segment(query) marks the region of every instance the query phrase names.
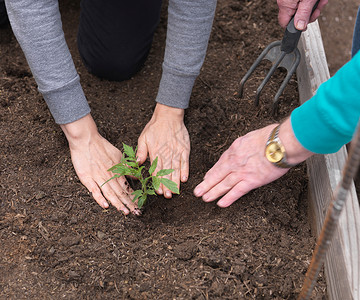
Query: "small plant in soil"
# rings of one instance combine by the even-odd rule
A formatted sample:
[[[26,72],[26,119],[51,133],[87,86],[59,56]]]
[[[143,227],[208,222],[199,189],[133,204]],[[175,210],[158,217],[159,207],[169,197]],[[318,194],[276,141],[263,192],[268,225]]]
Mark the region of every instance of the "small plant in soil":
[[[132,147],[125,144],[123,144],[123,155],[120,162],[112,167],[108,170],[115,174],[115,175],[102,184],[103,185],[113,179],[118,178],[122,176],[131,176],[137,178],[141,184],[141,189],[135,190],[132,194],[134,195],[133,202],[138,200],[138,207],[141,208],[147,200],[148,195],[156,195],[155,191],[159,189],[161,183],[162,184],[175,194],[179,194],[179,190],[176,183],[166,178],[162,178],[162,176],[166,176],[174,171],[173,169],[164,169],[160,170],[154,175],[152,175],[157,167],[158,157],[156,157],[148,170],[149,176],[145,177],[144,175],[145,171],[145,166],[140,166],[138,162],[137,163],[136,152]]]

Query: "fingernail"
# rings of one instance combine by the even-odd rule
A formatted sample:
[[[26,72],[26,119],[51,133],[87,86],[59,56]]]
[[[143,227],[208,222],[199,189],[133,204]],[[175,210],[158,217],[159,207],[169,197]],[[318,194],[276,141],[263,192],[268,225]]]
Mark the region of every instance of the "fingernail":
[[[166,191],[165,193],[166,197],[170,198],[172,194],[171,193],[170,191]]]
[[[204,202],[208,201],[209,197],[208,195],[205,195],[202,197],[203,201],[206,201]]]
[[[121,210],[124,215],[127,215],[131,212],[126,208],[122,208],[121,207],[120,212]]]
[[[103,205],[104,208],[108,208],[109,206],[110,205],[106,202],[104,202]]]
[[[299,20],[296,25],[296,28],[299,30],[304,30],[305,28],[305,21],[303,20]]]
[[[163,194],[163,190],[160,188],[159,187],[158,194]]]
[[[141,210],[139,208],[135,208],[132,213],[137,216],[141,216],[142,214]]]
[[[187,176],[183,176],[182,179],[183,182],[187,180]]]
[[[140,157],[137,157],[136,161],[139,162],[141,161]]]
[[[200,188],[196,187],[194,191],[194,195],[197,197],[199,197],[200,196],[202,191],[201,190]]]

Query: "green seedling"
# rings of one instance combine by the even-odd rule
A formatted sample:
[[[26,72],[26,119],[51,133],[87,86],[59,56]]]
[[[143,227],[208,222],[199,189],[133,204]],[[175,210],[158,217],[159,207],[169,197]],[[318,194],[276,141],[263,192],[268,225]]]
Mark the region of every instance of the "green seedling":
[[[144,166],[140,166],[137,161],[136,154],[133,148],[123,143],[123,155],[120,162],[112,167],[108,170],[116,174],[101,185],[103,185],[113,179],[128,175],[137,178],[141,184],[141,189],[135,190],[132,194],[134,195],[133,202],[138,200],[138,207],[141,208],[147,200],[148,195],[156,195],[155,191],[159,189],[161,183],[162,184],[175,194],[179,194],[179,190],[176,183],[166,178],[162,178],[162,176],[166,176],[174,171],[173,169],[164,169],[160,170],[154,175],[152,175],[157,167],[158,157],[153,161],[148,171],[149,175],[148,177],[144,177]]]

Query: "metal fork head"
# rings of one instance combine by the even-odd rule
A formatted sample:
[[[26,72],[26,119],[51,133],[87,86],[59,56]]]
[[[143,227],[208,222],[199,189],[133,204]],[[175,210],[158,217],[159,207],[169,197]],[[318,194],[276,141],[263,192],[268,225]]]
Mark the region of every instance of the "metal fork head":
[[[281,51],[281,41],[275,41],[268,45],[259,56],[242,79],[240,83],[239,97],[243,97],[243,91],[245,83],[263,59],[269,60],[272,64],[272,66],[264,79],[258,88],[256,92],[255,101],[255,105],[258,105],[261,92],[268,81],[278,67],[282,67],[287,70],[287,74],[275,96],[273,100],[273,114],[275,114],[277,110],[278,101],[282,93],[295,71],[300,62],[300,58],[301,58],[299,50],[297,48],[292,52],[287,54],[283,51]]]

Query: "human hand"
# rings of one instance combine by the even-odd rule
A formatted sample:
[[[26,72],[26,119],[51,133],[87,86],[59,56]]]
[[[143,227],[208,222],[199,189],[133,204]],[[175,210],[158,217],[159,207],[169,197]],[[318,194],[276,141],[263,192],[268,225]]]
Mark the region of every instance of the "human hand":
[[[281,27],[285,28],[288,24],[295,13],[294,22],[296,28],[301,31],[306,30],[308,23],[314,22],[319,16],[321,11],[325,6],[328,2],[328,0],[320,0],[318,5],[314,12],[311,14],[313,8],[317,0],[276,0],[279,8],[278,20]]]
[[[72,123],[60,125],[68,140],[69,144],[72,162],[76,172],[81,182],[92,194],[97,203],[103,208],[108,208],[110,203],[120,211],[126,215],[131,212],[136,215],[140,215],[140,211],[137,207],[136,203],[131,202],[133,198],[132,191],[124,176],[110,181],[101,187],[104,182],[114,175],[106,170],[121,161],[122,152],[116,148],[99,134],[95,123],[90,114]]]
[[[224,152],[218,161],[206,174],[202,182],[195,188],[194,192],[195,196],[200,197],[206,202],[211,202],[225,194],[216,204],[221,207],[227,207],[251,190],[269,183],[277,179],[286,173],[289,169],[280,168],[275,166],[266,159],[265,154],[265,146],[271,132],[277,124],[274,124],[249,133],[235,140],[228,150]],[[301,162],[313,154],[302,147],[298,142],[293,134],[290,121],[286,120],[281,126],[279,135],[286,149],[288,162],[294,164]]]
[[[189,135],[183,121],[184,110],[167,106],[158,103],[151,119],[145,127],[138,140],[138,145],[137,156],[140,164],[144,163],[148,153],[151,163],[158,156],[157,166],[155,173],[162,169],[174,169],[172,173],[163,177],[174,181],[180,189],[180,182],[186,182],[189,175],[189,165],[190,143]],[[157,192],[164,195],[167,198],[171,198],[173,193],[162,184]]]

